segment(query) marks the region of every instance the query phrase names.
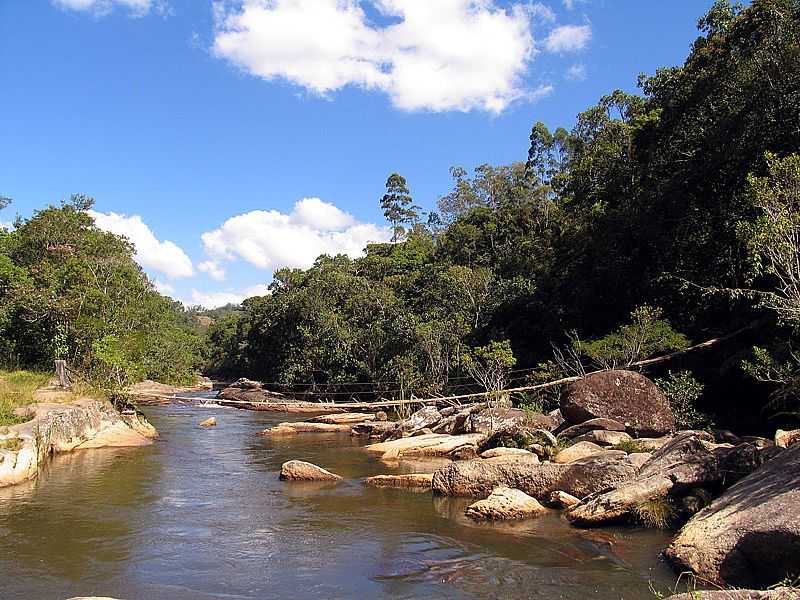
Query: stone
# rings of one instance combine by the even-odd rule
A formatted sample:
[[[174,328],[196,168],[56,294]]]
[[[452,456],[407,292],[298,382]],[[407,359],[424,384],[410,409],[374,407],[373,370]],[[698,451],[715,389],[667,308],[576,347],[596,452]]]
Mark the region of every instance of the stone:
[[[494,489],[488,498],[474,503],[467,507],[465,514],[475,520],[513,520],[534,517],[547,512],[546,508],[541,505],[537,500],[519,490],[501,486]]]
[[[400,424],[400,431],[404,433],[412,433],[427,428],[431,428],[437,424],[442,420],[442,416],[435,406],[425,406],[411,415],[411,416]]]
[[[784,448],[788,448],[794,444],[800,442],[800,429],[788,431],[780,430],[780,429],[776,431],[774,443],[777,447]]]
[[[560,490],[558,490],[551,493],[549,501],[552,505],[563,509],[570,508],[580,503],[581,500],[572,495]]]
[[[558,437],[569,439],[573,439],[590,432],[597,430],[625,432],[626,426],[622,423],[613,419],[599,418],[595,418],[576,425],[570,426],[558,433]]]
[[[681,530],[666,552],[666,556],[680,571],[689,571],[714,584],[725,586],[764,588],[777,584],[785,578],[800,575],[800,444],[780,453],[734,485],[691,519]]]
[[[635,440],[637,446],[641,452],[655,452],[670,442],[671,442],[674,436],[669,435],[656,438],[638,438]]]
[[[497,447],[485,451],[480,454],[481,458],[488,459],[503,456],[533,455],[533,453],[528,450],[516,448],[511,448]]]
[[[556,455],[553,461],[558,464],[565,464],[605,451],[602,447],[596,444],[589,442],[579,442],[562,450]]]
[[[342,479],[342,477],[314,464],[298,460],[294,460],[283,463],[279,479],[289,481],[337,481]]]
[[[405,474],[401,475],[382,475],[365,478],[364,483],[369,486],[381,488],[424,489],[430,490],[432,486],[432,474]]]
[[[373,414],[365,413],[339,413],[337,414],[332,414],[322,415],[309,419],[308,422],[313,423],[332,424],[339,425],[343,424],[350,425],[366,422],[374,421],[377,417]]]
[[[717,590],[695,591],[671,596],[666,600],[800,600],[800,592],[797,588],[780,587],[768,590]]]
[[[542,502],[547,502],[554,491],[563,491],[580,498],[616,485],[634,476],[638,469],[629,463],[626,456],[607,457],[598,455],[567,464],[540,463],[533,457],[501,457],[453,463],[445,466],[434,473],[432,486],[435,494],[446,496],[485,497],[495,488],[502,485],[520,490]]]
[[[374,438],[382,438],[391,432],[396,428],[396,424],[390,422],[377,420],[369,422],[356,424],[351,429],[351,435],[356,436],[360,436]]]
[[[686,431],[680,433],[668,444],[656,451],[633,478],[589,499],[567,513],[567,518],[574,524],[581,526],[595,526],[613,523],[629,518],[640,504],[658,498],[678,498],[696,487],[717,487],[730,484],[755,468],[758,458],[755,448],[751,446],[741,448],[715,444],[712,436],[704,432]]]
[[[378,411],[375,415],[375,420],[382,422],[384,422],[388,420],[388,416],[386,412],[382,411]]]
[[[612,446],[616,446],[623,443],[632,441],[634,439],[628,434],[621,431],[613,431],[595,430],[577,437],[573,441],[577,443],[580,442],[590,442],[605,447]]]
[[[675,430],[676,422],[666,397],[651,380],[637,372],[621,370],[611,370],[591,374],[578,381],[568,384],[562,392],[560,406],[564,418],[574,425],[580,424],[592,419],[602,418],[615,420],[624,424],[628,432],[635,436],[659,436]]]
[[[202,427],[207,428],[214,427],[217,425],[217,421],[215,417],[211,417],[206,419],[199,423],[199,426]]]

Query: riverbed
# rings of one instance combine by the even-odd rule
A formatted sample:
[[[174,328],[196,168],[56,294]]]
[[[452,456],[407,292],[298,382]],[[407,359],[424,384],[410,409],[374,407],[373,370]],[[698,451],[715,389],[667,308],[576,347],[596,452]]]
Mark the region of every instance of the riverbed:
[[[654,598],[650,588],[666,591],[674,585],[676,576],[657,556],[670,540],[665,532],[627,528],[582,531],[568,526],[557,513],[520,524],[474,524],[462,515],[469,500],[434,498],[428,493],[365,488],[359,479],[382,473],[433,471],[433,465],[384,464],[359,448],[362,443],[345,435],[308,435],[271,439],[257,434],[267,426],[303,417],[173,405],[144,409],[162,436],[153,446],[135,449],[101,449],[56,456],[36,481],[0,491],[0,599],[58,600],[81,595],[111,596],[127,600],[318,599],[351,598],[471,598],[601,600]],[[282,462],[292,459],[308,460],[344,476],[340,483],[288,483],[277,480]],[[204,430],[196,424],[211,415],[218,419],[218,427]]]

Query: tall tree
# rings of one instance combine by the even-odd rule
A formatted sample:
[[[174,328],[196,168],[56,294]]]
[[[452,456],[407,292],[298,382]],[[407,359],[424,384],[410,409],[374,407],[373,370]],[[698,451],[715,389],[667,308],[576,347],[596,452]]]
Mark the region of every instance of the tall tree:
[[[389,177],[386,183],[386,192],[381,201],[381,205],[386,219],[392,224],[393,236],[391,241],[396,242],[405,234],[404,224],[413,224],[417,222],[419,217],[418,212],[420,206],[414,205],[405,178],[394,172]]]

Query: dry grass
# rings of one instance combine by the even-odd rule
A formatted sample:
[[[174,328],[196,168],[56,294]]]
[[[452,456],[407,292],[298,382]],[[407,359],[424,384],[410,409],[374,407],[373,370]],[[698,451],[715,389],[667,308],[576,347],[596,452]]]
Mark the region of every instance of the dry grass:
[[[638,505],[635,509],[635,513],[638,519],[644,526],[653,528],[664,529],[670,528],[675,518],[676,514],[675,508],[668,498],[660,497],[649,500]]]
[[[0,371],[0,425],[11,425],[23,422],[28,419],[14,415],[15,409],[26,406],[36,401],[35,392],[46,385],[50,379],[50,375],[42,373],[27,371],[16,371],[10,372]]]

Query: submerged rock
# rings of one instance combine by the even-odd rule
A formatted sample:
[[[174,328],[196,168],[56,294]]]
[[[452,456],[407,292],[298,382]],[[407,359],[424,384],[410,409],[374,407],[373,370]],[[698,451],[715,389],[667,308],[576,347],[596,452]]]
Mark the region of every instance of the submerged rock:
[[[594,419],[611,419],[624,424],[627,431],[636,436],[658,436],[675,430],[676,422],[666,397],[652,381],[637,372],[621,370],[610,370],[591,374],[580,380],[566,386],[561,397],[561,412],[567,421],[576,425]]]
[[[467,507],[465,514],[475,520],[513,520],[533,517],[548,511],[536,499],[517,489],[501,486],[494,489],[488,498],[474,503]]]
[[[386,488],[431,489],[433,474],[404,474],[402,475],[382,475],[369,477],[364,480],[365,484],[373,487]]]
[[[337,481],[342,479],[342,477],[314,464],[298,460],[294,460],[283,463],[279,479],[289,481]]]
[[[666,556],[680,569],[690,571],[714,584],[748,587],[767,587],[800,574],[800,446],[795,446],[782,452],[733,486],[690,520],[683,528],[666,552]]]

